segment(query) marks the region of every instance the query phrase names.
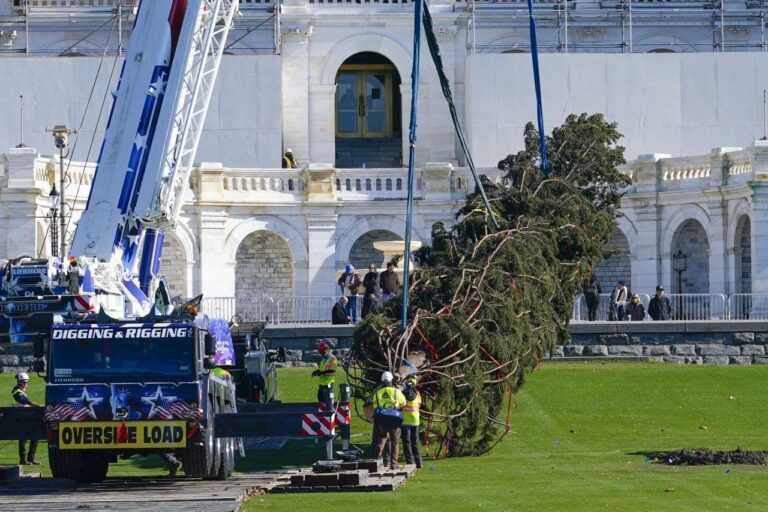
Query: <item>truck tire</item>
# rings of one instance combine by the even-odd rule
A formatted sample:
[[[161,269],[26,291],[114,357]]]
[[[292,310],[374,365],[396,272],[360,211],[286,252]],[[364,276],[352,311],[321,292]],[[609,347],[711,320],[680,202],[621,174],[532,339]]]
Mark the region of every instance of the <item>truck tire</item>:
[[[191,477],[208,479],[213,477],[217,474],[218,466],[214,465],[216,449],[215,450],[216,441],[213,435],[213,421],[214,415],[213,406],[209,400],[207,424],[209,426],[203,431],[201,430],[197,444],[188,444],[182,457],[182,462],[184,471],[187,476]]]
[[[49,462],[53,477],[58,478],[70,479],[80,483],[97,482],[105,480],[108,470],[109,464],[108,459],[101,454],[92,451],[76,450],[60,450],[56,447],[49,446],[48,450],[49,454]]]
[[[226,480],[232,473],[232,468],[234,464],[234,460],[233,443],[231,439],[226,439],[221,442],[222,449],[221,452],[221,461],[215,478],[218,480]]]
[[[202,478],[207,476],[210,468],[210,460],[207,456],[207,452],[206,447],[208,443],[209,432],[201,432],[199,440],[203,444],[200,446],[189,444],[186,448],[182,457],[183,468],[186,476],[198,478]]]
[[[216,438],[211,428],[208,432],[211,434],[213,443],[211,457],[211,464],[209,472],[206,479],[219,479],[219,476],[223,458],[222,451],[223,440],[220,438]],[[218,401],[210,407],[208,411],[212,411],[210,425],[213,426],[213,419],[215,415],[220,412],[220,407]]]

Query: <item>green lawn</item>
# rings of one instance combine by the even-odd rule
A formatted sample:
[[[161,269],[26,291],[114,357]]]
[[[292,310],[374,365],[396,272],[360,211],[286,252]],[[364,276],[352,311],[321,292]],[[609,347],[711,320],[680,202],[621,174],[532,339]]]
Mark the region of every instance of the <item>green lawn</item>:
[[[245,510],[293,511],[302,506],[341,508],[365,505],[366,512],[418,509],[442,511],[487,510],[539,511],[546,510],[590,511],[721,510],[768,510],[768,495],[765,490],[768,468],[743,466],[669,467],[648,463],[645,453],[687,447],[768,449],[766,389],[768,367],[683,366],[631,363],[587,363],[583,364],[549,364],[528,378],[525,388],[517,397],[512,416],[513,430],[491,454],[476,458],[430,461],[419,474],[393,493],[345,494],[269,495],[249,500]]]
[[[646,453],[688,447],[768,449],[766,386],[768,367],[681,366],[638,363],[586,363],[582,364],[548,364],[530,376],[524,389],[518,394],[512,416],[513,430],[491,454],[482,457],[433,461],[397,491],[391,493],[279,495],[256,496],[246,504],[246,510],[294,511],[299,507],[354,507],[364,503],[366,512],[419,509],[447,512],[473,509],[526,511],[557,510],[579,511],[612,510],[768,510],[768,496],[765,492],[768,468],[740,466],[670,467],[648,463]],[[281,451],[249,451],[247,460],[238,460],[239,471],[306,465],[323,456],[323,446],[312,441],[291,442]],[[280,372],[280,395],[285,402],[313,400],[316,386],[309,376],[311,369],[287,369]],[[163,473],[163,464],[156,458],[133,458],[110,469],[110,475]],[[352,434],[355,443],[367,449],[370,427],[358,420]],[[16,463],[16,442],[5,444],[0,451],[0,464]],[[43,382],[34,377],[31,383],[33,399],[42,400]],[[9,403],[13,377],[0,375],[0,385],[7,388],[5,405]],[[45,462],[45,447],[42,443],[39,459]]]

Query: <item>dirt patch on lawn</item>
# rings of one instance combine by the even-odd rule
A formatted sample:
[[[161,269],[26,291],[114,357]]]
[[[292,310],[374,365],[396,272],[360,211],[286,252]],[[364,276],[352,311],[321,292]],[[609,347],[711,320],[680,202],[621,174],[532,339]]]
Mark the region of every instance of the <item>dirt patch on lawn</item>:
[[[673,452],[655,453],[652,458],[655,463],[670,465],[686,465],[690,466],[697,465],[713,465],[736,464],[759,465],[768,465],[768,451],[746,451],[738,449],[731,451],[715,451],[707,449],[681,449]]]

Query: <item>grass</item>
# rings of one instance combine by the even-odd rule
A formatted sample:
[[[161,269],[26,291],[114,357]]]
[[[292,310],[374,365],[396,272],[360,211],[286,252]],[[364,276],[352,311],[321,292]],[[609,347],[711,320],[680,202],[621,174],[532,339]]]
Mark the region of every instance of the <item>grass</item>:
[[[645,459],[648,453],[685,447],[768,449],[768,433],[764,428],[767,412],[764,383],[768,382],[768,367],[683,366],[630,363],[587,363],[583,364],[548,364],[528,378],[527,384],[517,396],[511,419],[513,430],[493,452],[483,457],[434,461],[394,493],[345,494],[270,495],[251,499],[246,505],[245,510],[287,511],[309,506],[345,509],[365,503],[365,511],[405,510],[414,507],[445,512],[471,510],[535,511],[656,510],[768,510],[768,496],[764,491],[768,468],[743,466],[671,467],[652,464]]]
[[[483,457],[428,461],[425,468],[394,493],[356,493],[259,496],[247,501],[245,510],[292,511],[301,507],[340,508],[364,505],[366,512],[417,508],[445,512],[471,510],[532,511],[558,510],[579,511],[611,510],[634,511],[767,510],[768,496],[764,491],[768,468],[753,466],[671,467],[648,463],[645,455],[657,451],[701,447],[716,449],[768,449],[768,431],[764,428],[768,409],[765,396],[768,367],[683,366],[633,363],[587,363],[579,364],[548,364],[532,375],[516,399],[511,418],[512,430],[493,452]],[[247,460],[238,459],[238,470],[256,470],[305,465],[323,456],[323,446],[309,441],[289,442],[282,451],[249,451]],[[312,401],[316,389],[307,369],[285,369],[280,372],[280,395],[284,401]],[[133,458],[110,468],[110,475],[142,474],[155,475],[164,473],[161,460]],[[353,441],[366,449],[369,441],[369,425],[353,419]],[[16,463],[16,442],[11,442],[0,449],[0,464]],[[43,382],[33,376],[30,395],[42,401]],[[13,377],[0,374],[0,386],[6,386],[8,404]],[[38,459],[45,463],[45,443],[41,443]]]

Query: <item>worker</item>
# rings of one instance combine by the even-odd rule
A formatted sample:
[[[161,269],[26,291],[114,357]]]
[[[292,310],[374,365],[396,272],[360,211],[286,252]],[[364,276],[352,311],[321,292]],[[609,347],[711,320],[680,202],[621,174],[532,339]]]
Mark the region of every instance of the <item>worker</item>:
[[[405,459],[408,464],[415,464],[417,468],[422,468],[422,460],[419,445],[419,436],[420,416],[421,396],[417,388],[417,376],[413,374],[406,378],[403,391],[406,401],[403,410],[403,422],[401,428],[401,434],[403,442],[403,448]]]
[[[225,380],[230,379],[231,379],[231,375],[228,371],[223,368],[216,366],[212,371],[213,375],[214,375]]]
[[[372,454],[373,459],[383,458],[386,466],[387,464],[393,470],[401,468],[398,464],[398,455],[400,428],[403,422],[402,408],[406,405],[406,399],[401,390],[395,386],[393,373],[386,371],[381,375],[381,384],[374,393],[372,399],[374,408],[373,419]],[[390,440],[389,453],[384,453],[386,445]]]
[[[336,374],[336,370],[339,365],[338,359],[333,355],[331,346],[327,342],[322,342],[318,345],[317,352],[321,355],[321,359],[318,365],[318,369],[312,372],[312,377],[319,377],[318,381],[319,385],[317,395],[318,403],[324,403],[324,394],[327,389],[333,390]]]
[[[294,158],[292,148],[287,148],[284,156],[282,159],[282,168],[297,168],[297,162]]]
[[[16,375],[17,384],[12,391],[12,396],[15,402],[14,407],[39,407],[40,405],[32,401],[26,393],[27,387],[29,380],[29,376],[26,372],[21,372]],[[39,465],[40,463],[35,460],[35,456],[38,442],[37,439],[29,439],[29,451],[27,452],[25,444],[28,439],[20,439],[18,446],[20,465]]]

